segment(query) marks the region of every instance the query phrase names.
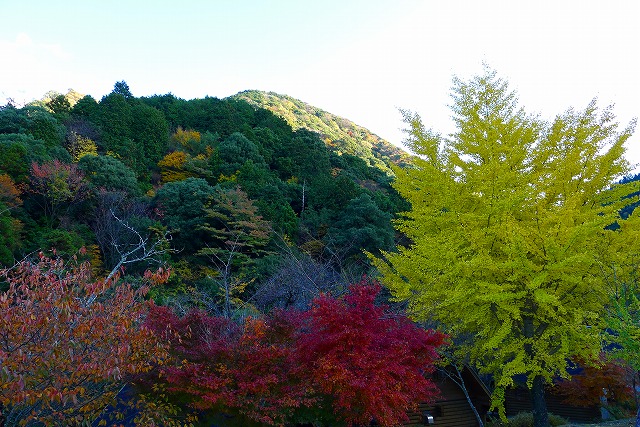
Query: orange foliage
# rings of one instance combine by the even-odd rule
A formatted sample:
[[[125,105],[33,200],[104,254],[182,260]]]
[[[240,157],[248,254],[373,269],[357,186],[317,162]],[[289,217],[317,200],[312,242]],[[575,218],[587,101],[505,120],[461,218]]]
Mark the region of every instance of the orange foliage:
[[[602,364],[598,366],[585,365],[583,360],[578,360],[578,366],[583,365],[582,372],[573,376],[568,380],[557,381],[552,390],[556,395],[561,396],[566,404],[577,406],[592,406],[599,405],[604,392],[609,403],[631,403],[633,394],[632,383],[634,373],[629,367],[618,361],[607,360],[603,353],[600,358]]]
[[[48,258],[41,254],[36,262],[23,261],[11,269],[0,270],[0,278],[8,283],[8,290],[0,294],[0,395],[0,405],[5,415],[12,411],[20,411],[23,422],[35,421],[39,425],[68,425],[92,420],[113,402],[128,380],[128,376],[150,371],[154,367],[165,363],[168,356],[165,348],[142,323],[150,304],[143,299],[149,286],[134,289],[130,284],[101,280],[91,281],[90,264],[73,261],[65,264],[62,260]],[[146,275],[146,284],[154,284],[167,277],[163,271],[160,276]]]
[[[9,175],[3,173],[0,177],[0,203],[4,203],[9,207],[14,207],[18,206],[23,202],[20,198],[21,191],[14,182]]]

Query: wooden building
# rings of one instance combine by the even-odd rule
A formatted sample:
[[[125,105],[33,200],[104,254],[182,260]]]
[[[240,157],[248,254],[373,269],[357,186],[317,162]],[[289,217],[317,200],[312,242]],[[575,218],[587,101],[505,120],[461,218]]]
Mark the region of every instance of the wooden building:
[[[446,427],[477,427],[478,423],[475,415],[462,389],[454,380],[457,376],[454,368],[448,367],[435,372],[433,378],[441,393],[437,401],[431,405],[421,404],[418,411],[408,414],[410,421],[404,425],[410,427],[420,427],[430,425]],[[472,370],[466,368],[461,371],[461,375],[470,398],[483,421],[490,407],[490,393],[482,381]]]
[[[562,417],[572,422],[581,423],[597,422],[601,421],[601,414],[599,405],[595,405],[584,407],[572,406],[562,402],[563,398],[547,391],[545,397],[547,408],[549,412]],[[529,390],[523,386],[515,389],[510,389],[505,392],[505,410],[507,417],[513,416],[521,412],[530,412],[532,409]]]
[[[446,370],[440,369],[434,373],[433,379],[440,389],[440,396],[436,402],[430,405],[424,404],[419,404],[419,410],[408,414],[410,420],[404,426],[409,427],[420,427],[430,425],[446,427],[474,427],[478,426],[476,417],[462,389],[456,382],[457,375],[454,368],[447,366]],[[569,405],[563,402],[563,397],[546,391],[545,396],[547,407],[549,412],[562,417],[573,423],[583,423],[598,422],[602,420],[601,410],[599,405],[583,407]],[[483,421],[486,421],[487,415],[491,405],[491,394],[488,388],[472,369],[465,368],[461,373],[470,398]],[[522,386],[506,390],[504,404],[507,417],[514,416],[522,412],[531,412],[530,392],[526,387]],[[431,424],[426,417],[432,416]]]

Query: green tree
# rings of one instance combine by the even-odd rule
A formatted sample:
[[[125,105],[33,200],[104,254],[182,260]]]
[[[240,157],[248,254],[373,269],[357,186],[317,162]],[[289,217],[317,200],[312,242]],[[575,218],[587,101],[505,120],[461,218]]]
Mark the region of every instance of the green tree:
[[[163,95],[154,95],[150,97],[143,97],[139,99],[147,105],[153,107],[162,112],[169,125],[170,129],[175,130],[182,125],[183,120],[182,120],[188,105],[188,101],[178,98],[171,94],[167,94]]]
[[[290,203],[291,201],[286,195],[289,185],[280,181],[274,181],[261,187],[259,197],[256,195],[256,204],[261,215],[272,224],[273,229],[280,234],[290,236],[294,236],[298,227],[298,218]]]
[[[265,162],[259,151],[257,145],[240,133],[237,132],[232,134],[227,138],[219,143],[216,151],[217,159],[219,163],[218,167],[220,172],[224,175],[231,175],[238,171],[245,163],[250,160],[256,165],[265,165]]]
[[[130,138],[115,138],[109,137],[105,139],[106,145],[110,147],[107,151],[106,154],[119,160],[136,173],[137,178],[143,177],[149,173],[149,170],[145,167],[146,162],[144,156],[144,151],[142,145],[138,144]]]
[[[27,123],[26,133],[32,134],[34,138],[42,140],[47,148],[51,148],[62,145],[64,141],[65,129],[63,125],[50,113],[45,109],[41,107],[26,107],[23,109],[23,113],[28,118]]]
[[[608,293],[596,259],[607,247],[605,242],[618,236],[606,227],[616,221],[620,207],[628,202],[619,197],[631,191],[613,182],[627,171],[623,143],[631,136],[633,125],[619,132],[610,108],[599,113],[594,101],[583,111],[569,110],[545,124],[518,107],[515,93],[491,70],[468,81],[454,79],[452,108],[458,130],[448,139],[426,130],[417,114],[405,113],[410,128],[408,145],[417,155],[414,168],[398,170],[395,187],[413,206],[397,223],[397,228],[410,239],[411,245],[383,254],[388,262],[376,261],[384,280],[397,299],[408,301],[411,313],[418,320],[435,319],[445,324],[453,336],[470,334],[476,338],[468,345],[460,346],[483,370],[494,374],[496,387],[493,398],[494,406],[501,408],[505,388],[512,386],[514,375],[526,375],[532,399],[536,427],[548,426],[548,414],[543,394],[544,386],[555,376],[566,376],[567,360],[574,356],[594,361],[600,349],[601,316]]]
[[[186,255],[192,255],[205,245],[206,238],[203,234],[201,228],[205,223],[205,208],[216,191],[202,178],[187,178],[186,180],[166,183],[158,191],[155,199],[163,218],[163,222],[168,228],[173,238],[172,247]]]
[[[139,178],[148,173],[147,163],[144,146],[136,138],[140,137],[144,138],[144,131],[147,130],[146,119],[142,117],[144,113],[134,116],[135,99],[123,94],[124,88],[120,91],[116,90],[101,99],[96,119],[102,130],[102,137],[100,151],[112,155],[120,160],[133,170]],[[137,118],[146,122],[138,126],[138,135],[134,131],[134,123]]]
[[[19,134],[6,134],[0,136],[0,158],[2,158],[2,162],[0,165],[0,172],[10,175],[13,180],[20,182],[25,182],[28,178],[30,164],[28,156],[30,142],[36,142],[32,137]]]
[[[0,201],[0,267],[4,267],[12,265],[15,261],[13,254],[20,246],[21,237],[20,234],[21,224],[17,219],[13,218],[9,209],[4,202]]]
[[[292,168],[290,175],[296,176],[300,182],[305,181],[312,181],[317,178],[326,176],[330,171],[329,152],[324,142],[320,139],[318,135],[305,129],[300,129],[295,132],[295,136],[289,141],[285,140],[278,155],[283,157],[283,160],[290,158],[292,162]],[[287,165],[283,163],[283,166]]]
[[[117,93],[111,93],[101,99],[97,116],[97,120],[103,130],[105,139],[114,139],[131,138],[131,128],[133,121],[132,107],[125,96]],[[107,141],[105,141],[107,151],[111,149]]]
[[[83,171],[91,187],[94,191],[100,189],[111,191],[124,191],[132,196],[140,195],[140,190],[138,186],[135,174],[132,170],[119,160],[110,156],[88,154],[79,159],[77,165],[79,170]]]
[[[363,249],[369,252],[377,253],[381,250],[388,250],[392,248],[393,244],[394,231],[391,222],[391,215],[379,209],[369,195],[363,194],[347,203],[340,217],[329,229],[330,238],[337,247],[350,248],[345,256],[360,256]]]
[[[48,111],[43,107],[30,105],[21,109],[17,109],[10,105],[4,107],[0,107],[0,134],[31,134],[35,139],[43,141],[45,146],[50,149],[56,146],[61,146],[64,138],[65,129],[63,125]]]
[[[20,236],[21,222],[13,217],[12,213],[21,206],[22,202],[20,188],[14,182],[8,174],[0,174],[0,266],[10,266],[14,261],[13,254],[20,246]]]
[[[167,147],[169,138],[169,130],[168,125],[162,113],[154,108],[138,102],[132,107],[132,113],[133,121],[131,127],[133,139],[136,143],[143,147],[145,164],[147,169],[155,166],[157,162],[161,159]]]
[[[125,81],[119,81],[114,84],[114,87],[112,93],[121,95],[129,99],[129,98],[133,98],[133,96],[128,85]]]
[[[56,94],[44,104],[46,105],[57,118],[62,121],[68,117],[71,109],[71,105],[69,101],[65,95],[60,94]]]
[[[13,133],[19,133],[25,129],[27,125],[27,117],[24,115],[22,110],[17,108],[11,104],[7,104],[6,106],[0,106],[0,134]]]
[[[93,120],[97,117],[99,109],[99,105],[95,99],[89,95],[87,95],[82,98],[72,107],[71,112],[71,116],[82,117],[88,119]]]
[[[205,209],[207,224],[201,228],[212,237],[212,244],[200,250],[197,254],[207,256],[215,268],[216,278],[223,297],[224,311],[225,317],[230,317],[233,303],[237,293],[241,292],[250,281],[249,277],[256,258],[267,254],[266,247],[270,239],[271,228],[269,222],[264,220],[257,212],[257,208],[247,194],[238,187],[230,189],[225,189],[218,187],[210,205]]]

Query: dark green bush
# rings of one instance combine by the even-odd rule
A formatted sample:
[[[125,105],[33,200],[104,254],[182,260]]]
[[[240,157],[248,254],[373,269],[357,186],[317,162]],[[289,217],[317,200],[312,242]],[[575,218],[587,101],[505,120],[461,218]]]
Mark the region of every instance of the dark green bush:
[[[531,412],[522,412],[510,418],[506,422],[500,421],[495,421],[487,423],[487,427],[533,427],[533,416]],[[565,425],[569,423],[567,420],[559,416],[550,413],[549,418],[550,426],[554,427],[559,426]]]

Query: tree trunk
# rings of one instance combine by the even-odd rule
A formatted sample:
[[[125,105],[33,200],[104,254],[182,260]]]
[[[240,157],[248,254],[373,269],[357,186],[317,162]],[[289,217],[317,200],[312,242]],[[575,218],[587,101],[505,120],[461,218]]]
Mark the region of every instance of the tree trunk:
[[[533,384],[530,393],[533,417],[533,427],[549,427],[549,421],[548,412],[544,395],[544,389],[545,381],[544,377],[540,375],[536,375],[533,380]],[[528,339],[533,339],[535,334],[534,325],[534,321],[532,316],[523,316],[523,329],[524,337]],[[533,345],[529,343],[524,346],[525,351],[530,358],[534,359]],[[528,306],[535,307],[535,305],[532,301]]]
[[[544,385],[545,381],[543,376],[538,375],[534,379],[531,391],[531,400],[533,411],[533,427],[549,427],[549,421],[548,412],[544,395]]]

